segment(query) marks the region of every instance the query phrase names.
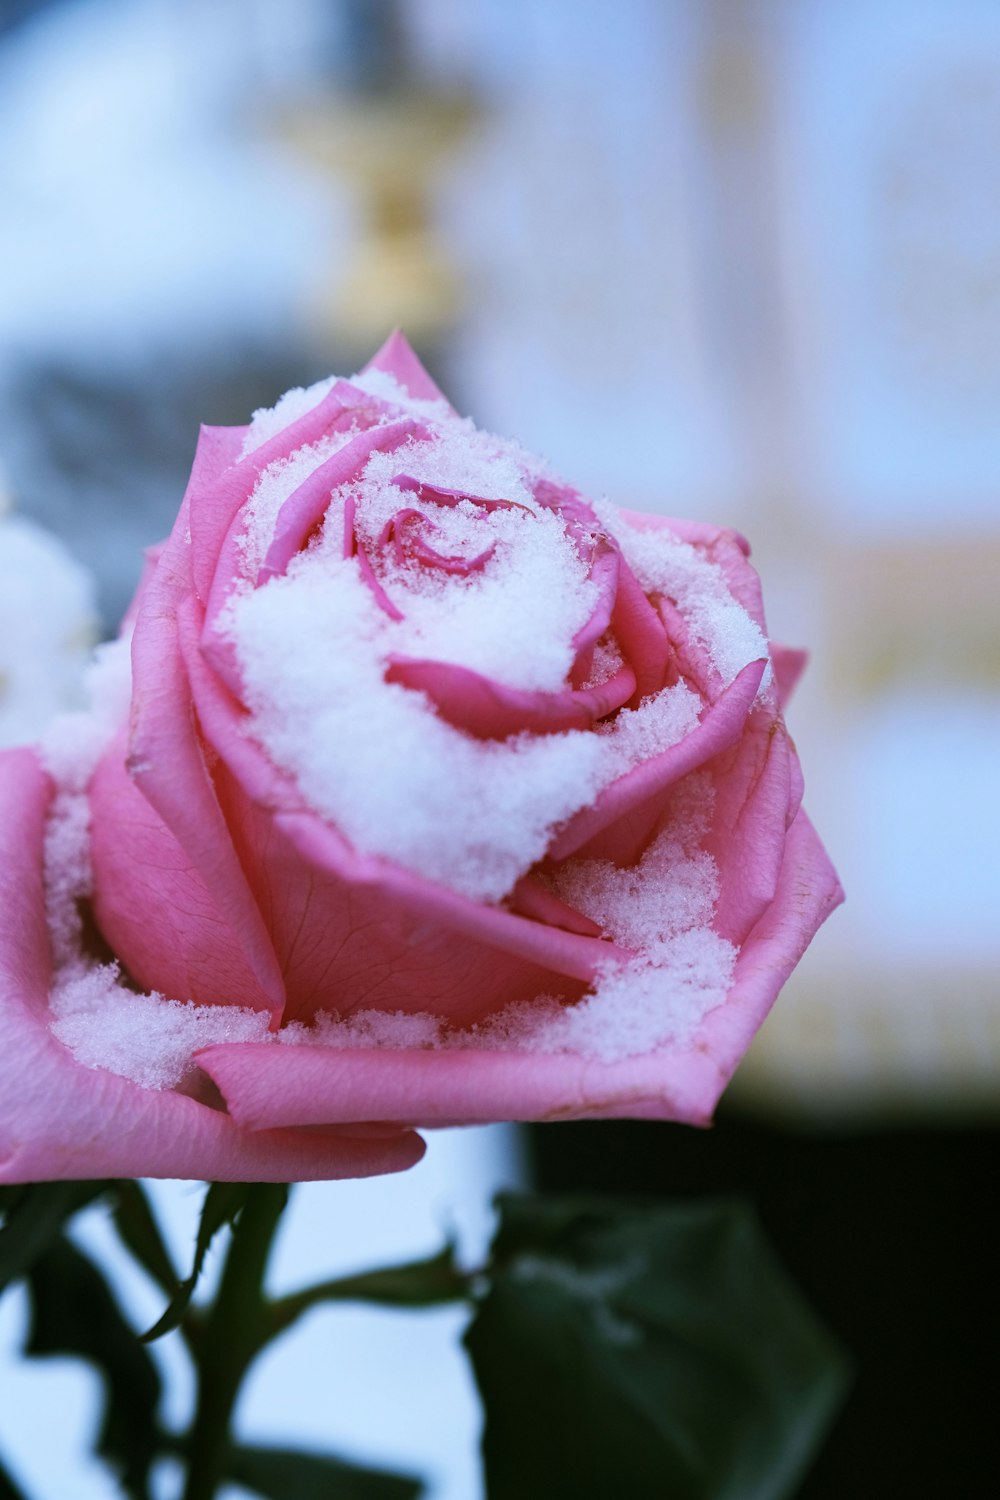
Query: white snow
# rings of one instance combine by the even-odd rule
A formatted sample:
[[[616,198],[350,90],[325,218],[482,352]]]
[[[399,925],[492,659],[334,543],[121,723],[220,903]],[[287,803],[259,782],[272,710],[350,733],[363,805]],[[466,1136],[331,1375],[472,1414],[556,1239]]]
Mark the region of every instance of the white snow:
[[[622,512],[605,500],[598,507],[601,517],[611,529],[644,590],[669,596],[677,605],[697,641],[705,647],[727,686],[749,662],[769,657],[767,638],[743,606],[730,593],[722,570],[692,546],[663,529],[641,529],[630,525]],[[764,690],[771,681],[772,669],[768,663],[760,689]]]
[[[6,514],[0,475],[0,747],[31,743],[41,734],[50,717],[83,701],[81,679],[98,626],[94,582],[54,536],[25,518]]]

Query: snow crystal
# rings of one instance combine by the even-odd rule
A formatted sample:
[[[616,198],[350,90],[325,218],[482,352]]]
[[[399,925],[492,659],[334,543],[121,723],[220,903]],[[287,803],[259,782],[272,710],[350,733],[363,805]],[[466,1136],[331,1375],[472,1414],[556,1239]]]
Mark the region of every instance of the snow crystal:
[[[261,474],[244,511],[245,528],[240,539],[240,552],[245,578],[254,581],[273,539],[277,518],[287,499],[309,478],[312,473],[356,436],[356,428],[352,427],[344,431],[332,434],[268,465]]]
[[[310,570],[306,561],[294,562],[287,575],[235,600],[229,612],[243,671],[246,701],[253,712],[252,732],[277,764],[293,772],[308,803],[366,852],[386,855],[404,866],[480,900],[499,900],[527,867],[542,856],[553,827],[591,800],[602,782],[603,741],[599,736],[577,732],[493,742],[475,740],[442,721],[423,695],[384,681],[381,617],[353,562],[331,559],[323,570]]]
[[[701,846],[711,812],[712,788],[707,776],[692,776],[684,783],[669,820],[635,867],[619,868],[609,861],[569,860],[560,865],[553,887],[560,897],[602,925],[605,934],[636,955],[625,964],[608,960],[590,993],[570,1005],[547,995],[514,1004],[466,1029],[450,1029],[439,1016],[359,1011],[346,1018],[322,1013],[312,1026],[297,1025],[280,1033],[279,1040],[298,1044],[405,1049],[519,1051],[547,1054],[567,1053],[610,1063],[649,1053],[666,1044],[688,1044],[707,1012],[724,1002],[732,982],[737,949],[710,928],[718,897],[718,871],[714,860]]]
[[[438,445],[423,443],[403,452],[374,454],[363,473],[364,505],[357,511],[357,531],[387,593],[403,612],[402,621],[385,623],[383,651],[444,661],[472,669],[515,688],[559,691],[573,662],[573,636],[589,617],[597,601],[597,588],[557,515],[533,504],[522,482],[500,464],[436,463]],[[379,558],[378,541],[387,523],[408,504],[409,496],[390,481],[404,469],[412,479],[489,498],[507,499],[524,508],[484,512],[469,501],[455,507],[424,504],[430,527],[421,534],[442,555],[470,558],[492,551],[484,566],[464,578]],[[324,542],[304,565],[322,570],[341,549],[342,527],[335,521],[324,528]]]
[[[84,1067],[102,1068],[151,1089],[175,1088],[188,1082],[197,1069],[192,1056],[198,1049],[220,1043],[267,1041],[269,1015],[233,1005],[198,1006],[192,1003],[170,1000],[156,993],[138,994],[124,987],[117,965],[78,965],[57,975],[50,1001],[53,1033]]]
[[[72,961],[79,948],[81,926],[78,905],[91,891],[90,840],[90,808],[85,789],[101,756],[127,718],[131,678],[129,640],[122,638],[98,647],[82,680],[91,700],[89,709],[57,715],[48,725],[39,747],[42,764],[55,781],[56,791],[46,822],[44,861],[47,915],[56,969]]]
[[[350,384],[363,392],[411,414],[425,417],[440,423],[458,419],[444,398],[431,400],[414,396],[390,373],[373,367],[351,377]]]
[[[271,438],[303,416],[320,402],[336,382],[336,376],[329,376],[306,388],[296,387],[286,392],[272,408],[259,408],[254,413],[243,443],[241,457],[245,457]]]
[[[57,787],[46,821],[44,863],[47,917],[55,969],[49,1005],[53,1032],[83,1066],[104,1068],[153,1089],[181,1086],[193,1071],[192,1055],[198,1048],[222,1041],[262,1040],[267,1036],[268,1016],[234,1006],[198,1006],[136,993],[123,984],[117,965],[94,964],[83,952],[80,904],[93,893],[90,848],[90,808],[86,788],[101,756],[127,720],[131,682],[130,641],[124,637],[98,648],[83,680],[91,702],[88,709],[60,715],[50,722],[40,746],[42,762]]]
[[[325,1045],[340,1048],[386,1048],[411,1050],[438,1047],[442,1042],[444,1024],[440,1018],[426,1013],[393,1012],[368,1010],[355,1012],[349,1019],[342,1020],[338,1016],[320,1012],[311,1026],[296,1021],[284,1027],[278,1035],[281,1042],[292,1045]]]
[[[596,509],[616,537],[627,560],[645,591],[663,594],[674,601],[697,639],[706,649],[727,686],[748,663],[770,657],[766,636],[742,605],[731,595],[722,568],[701,555],[695,547],[674,536],[666,529],[647,530],[633,527],[616,507],[604,500]],[[762,691],[771,682],[772,670],[768,664],[761,685]]]
[[[614,778],[681,739],[696,726],[702,702],[684,683],[663,691],[594,733],[581,730],[486,743],[445,723],[424,695],[383,679],[390,656],[443,661],[522,691],[565,691],[577,635],[598,603],[598,588],[558,514],[534,501],[521,449],[454,418],[391,452],[374,451],[355,481],[332,494],[325,527],[279,579],[235,592],[220,624],[233,641],[241,666],[252,734],[276,763],[294,776],[306,800],[363,851],[379,854],[477,900],[498,901],[543,853],[556,827],[589,803]],[[267,469],[248,508],[247,559],[264,556],[281,503],[332,450],[315,446]],[[420,528],[421,540],[447,559],[477,560],[466,574],[421,566],[387,538],[407,511]],[[354,501],[355,531],[364,559],[399,618],[391,618],[364,579],[358,558],[343,558],[344,505]],[[595,652],[597,672],[613,670],[614,654]],[[487,510],[476,499],[505,503]]]
[[[606,746],[605,779],[610,780],[651,759],[678,742],[697,727],[702,704],[701,697],[683,682],[678,683],[642,700],[635,710],[624,708],[611,721],[597,725],[597,733]]]
[[[630,963],[607,963],[591,994],[572,1005],[527,1003],[509,1007],[478,1029],[477,1044],[505,1050],[512,1047],[544,1053],[569,1052],[609,1062],[647,1053],[668,1042],[687,1043],[707,1012],[725,1000],[733,975],[737,949],[710,928],[718,897],[718,872],[714,859],[700,847],[711,809],[712,789],[707,776],[688,777],[672,816],[635,867],[620,868],[609,861],[567,860],[559,867],[553,886],[559,897],[600,924],[606,934],[636,955]]]

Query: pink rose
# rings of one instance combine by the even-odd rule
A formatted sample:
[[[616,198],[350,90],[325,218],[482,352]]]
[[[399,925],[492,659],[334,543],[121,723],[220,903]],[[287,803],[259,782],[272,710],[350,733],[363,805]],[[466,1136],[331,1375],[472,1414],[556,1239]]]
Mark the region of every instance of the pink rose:
[[[245,429],[204,429],[175,530],[150,562],[132,610],[131,689],[123,643],[107,652],[85,746],[80,726],[49,737],[46,777],[26,752],[3,763],[3,898],[8,917],[0,960],[7,1043],[0,1121],[0,1177],[156,1174],[289,1179],[390,1170],[412,1162],[420,1147],[404,1125],[630,1115],[704,1122],[793,965],[842,893],[800,804],[801,777],[779,704],[802,659],[767,647],[757,578],[736,533],[591,505],[525,453],[458,418],[397,335],[358,377],[290,395]],[[38,862],[46,838],[47,910]]]

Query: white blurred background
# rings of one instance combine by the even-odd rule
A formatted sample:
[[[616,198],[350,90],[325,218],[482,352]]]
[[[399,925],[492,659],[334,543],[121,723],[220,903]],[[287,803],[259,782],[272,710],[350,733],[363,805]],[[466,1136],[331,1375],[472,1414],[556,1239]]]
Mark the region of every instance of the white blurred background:
[[[239,421],[290,385],[358,366],[398,321],[463,411],[545,453],[572,482],[626,505],[733,524],[751,536],[776,638],[811,649],[812,665],[790,715],[807,774],[807,804],[841,871],[850,900],[823,931],[740,1070],[731,1101],[751,1117],[837,1125],[994,1119],[1000,1070],[997,582],[1000,546],[1000,8],[982,0],[561,0],[541,6],[526,0],[9,0],[0,10],[0,454],[15,510],[52,530],[96,578],[100,629],[111,631],[137,577],[138,549],[165,533],[180,497],[198,421]],[[330,1314],[330,1332],[269,1362],[242,1415],[257,1436],[296,1432],[437,1473],[436,1500],[472,1497],[473,1396],[442,1372],[437,1431],[419,1351],[414,1376],[388,1341],[375,1428],[341,1391],[342,1364],[383,1349],[379,1327]],[[408,1182],[301,1190],[283,1255],[331,1254],[317,1270],[431,1249],[435,1214],[468,1214],[481,1228],[492,1188],[523,1173],[512,1136],[446,1136]],[[100,1469],[78,1470],[70,1492],[31,1435],[47,1431],[48,1371],[5,1366],[0,1448],[41,1500],[111,1495]],[[77,652],[94,608],[82,583],[78,603],[50,623],[44,659]],[[0,640],[0,735],[24,738],[10,688],[25,651]],[[182,1225],[191,1192],[162,1189],[160,1201]],[[22,1316],[10,1297],[0,1311],[11,1344]],[[81,1423],[94,1419],[75,1371]]]

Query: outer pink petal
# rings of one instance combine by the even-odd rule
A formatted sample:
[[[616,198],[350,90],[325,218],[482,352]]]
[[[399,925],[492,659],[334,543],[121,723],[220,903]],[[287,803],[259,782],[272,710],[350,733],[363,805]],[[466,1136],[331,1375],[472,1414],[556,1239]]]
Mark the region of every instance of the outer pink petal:
[[[771,647],[771,656],[780,703],[783,708],[789,700],[804,672],[809,660],[809,652],[800,649],[785,647],[772,642]]]
[[[622,776],[601,793],[594,804],[573,817],[554,838],[547,853],[555,861],[583,851],[588,857],[615,858],[625,862],[638,856],[634,849],[629,854],[625,846],[642,845],[650,827],[663,809],[665,792],[682,777],[738,742],[767,663],[761,661],[749,664],[715,702],[704,710],[698,726],[678,743]]]
[[[627,511],[622,512],[632,526],[640,530],[667,530],[680,539],[691,544],[720,567],[733,594],[765,633],[766,629],[759,576],[749,561],[750,545],[741,534],[728,528],[721,528],[703,523],[664,517],[657,514]]]
[[[801,781],[791,773],[794,754],[771,692],[770,703],[756,705],[738,742],[714,761],[711,768],[715,794],[711,825],[704,846],[717,862],[721,890],[714,927],[720,934],[739,946],[774,897],[784,856],[786,832],[798,808]]]
[[[706,1017],[693,1044],[607,1065],[566,1054],[548,1056],[519,1052],[346,1050],[303,1046],[277,1047],[276,1070],[265,1074],[259,1067],[260,1044],[211,1048],[199,1055],[199,1065],[216,1081],[236,1119],[256,1127],[385,1118],[437,1125],[505,1120],[549,1120],[580,1117],[648,1117],[706,1124],[724,1087],[782,985],[817,928],[842,897],[838,881],[807,819],[801,813],[790,830],[776,898],[744,945],[729,998]]]
[[[420,1158],[423,1143],[411,1134],[380,1138],[266,1129],[257,1132],[236,1123],[229,1115],[176,1093],[146,1090],[111,1073],[79,1066],[48,1028],[49,953],[42,881],[42,845],[49,787],[33,756],[24,750],[0,755],[0,907],[5,915],[0,947],[0,1005],[4,1043],[0,1056],[0,1182],[10,1183],[57,1179],[150,1176],[252,1181],[289,1181],[373,1175],[407,1168]]]
[[[400,330],[396,329],[364,368],[379,370],[391,375],[416,399],[431,401],[441,401],[450,407],[447,399],[427,373],[411,346]]]
[[[180,602],[191,597],[189,545],[186,540],[188,505],[186,500],[159,564],[144,589],[133,640],[133,691],[127,768],[136,786],[172,835],[210,897],[219,919],[206,926],[192,922],[190,943],[200,953],[208,941],[225,942],[230,951],[227,967],[249,973],[251,983],[242,994],[205,996],[214,1000],[229,999],[280,1013],[285,998],[281,975],[266,931],[229,838],[193,718],[186,674],[178,643],[176,612]],[[133,940],[141,927],[156,928],[156,907],[137,916],[127,869],[113,856],[119,831],[131,841],[134,816],[127,800],[116,798],[114,775],[95,777],[94,826],[95,904],[109,941],[129,967],[145,968],[140,951],[133,954]],[[147,970],[143,977],[158,988],[154,974]],[[175,894],[167,878],[163,895]],[[176,871],[179,861],[171,858],[169,870]]]
[[[92,817],[91,859],[95,873],[94,912],[101,932],[138,983],[177,999],[209,1003],[236,1003],[270,1011],[272,1003],[248,964],[244,948],[201,874],[162,818],[136,787],[125,767],[126,750],[123,736],[104,757],[91,782],[89,794]]]

